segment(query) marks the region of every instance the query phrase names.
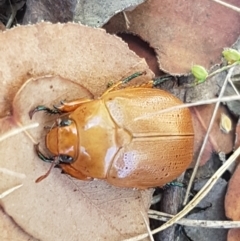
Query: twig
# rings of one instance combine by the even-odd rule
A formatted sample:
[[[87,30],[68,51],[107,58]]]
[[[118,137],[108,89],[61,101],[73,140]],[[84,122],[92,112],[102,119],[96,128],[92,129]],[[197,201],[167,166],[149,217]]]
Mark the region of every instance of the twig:
[[[231,68],[228,73],[225,79],[223,86],[222,85],[221,91],[219,95],[219,100],[216,104],[210,121],[207,132],[204,138],[199,154],[196,162],[188,185],[183,203],[184,207],[186,205],[191,188],[197,172],[201,158],[202,156],[207,143],[210,132],[214,123],[214,122],[221,100],[220,100],[223,95],[228,82],[228,78],[229,80],[232,74],[233,68]]]
[[[240,228],[240,221],[228,221],[208,220],[196,220],[183,218],[176,222],[176,223],[180,225],[196,227],[210,228],[214,228],[218,229],[223,228],[227,229],[232,228]],[[172,215],[160,212],[153,210],[149,210],[148,213],[148,217],[153,219],[166,222],[167,221],[174,216]]]
[[[134,119],[134,121],[142,119],[145,119],[150,117],[154,117],[156,114],[160,114],[176,110],[186,108],[203,105],[208,104],[210,104],[215,103],[219,101],[224,102],[228,102],[236,100],[240,100],[240,95],[233,95],[235,96],[230,96],[219,98],[214,98],[207,100],[198,101],[198,102],[184,104],[171,107],[167,108],[163,110],[159,111],[149,114],[145,114],[144,116],[140,117]]]
[[[0,199],[4,198],[5,197],[19,188],[24,184],[21,184],[16,186],[12,188],[11,188],[4,192],[0,194]]]
[[[17,10],[17,8],[15,4],[12,5],[11,3],[11,8],[12,12],[9,19],[8,20],[7,25],[6,23],[6,27],[7,29],[11,27],[14,20],[16,16]]]
[[[235,6],[219,0],[213,0],[213,1],[222,5],[233,10],[237,12],[240,12],[240,8],[239,8]]]
[[[142,211],[140,212],[144,220],[145,224],[147,228],[148,234],[150,238],[151,241],[154,241],[153,235],[151,234],[151,230],[145,216],[144,215]]]
[[[126,28],[129,29],[130,27],[130,22],[125,11],[123,11],[124,21],[125,19]]]
[[[39,123],[35,123],[25,126],[17,128],[5,133],[4,134],[0,136],[0,142],[3,141],[3,140],[15,135],[29,129],[35,128],[39,126]]]

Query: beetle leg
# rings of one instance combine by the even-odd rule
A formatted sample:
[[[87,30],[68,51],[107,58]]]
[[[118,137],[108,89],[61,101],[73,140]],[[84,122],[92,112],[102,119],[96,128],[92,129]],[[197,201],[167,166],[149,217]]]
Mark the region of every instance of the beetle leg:
[[[68,102],[61,101],[59,106],[55,106],[55,104],[52,109],[45,106],[38,106],[29,112],[29,116],[31,120],[34,113],[41,111],[44,111],[50,114],[59,114],[71,112],[75,110],[84,103],[92,101],[92,99],[85,98],[81,98],[74,101]]]
[[[50,114],[60,114],[62,113],[60,109],[59,111],[59,109],[55,107],[53,109],[47,108],[49,107],[41,106],[42,105],[38,106],[29,112],[29,116],[31,120],[33,116],[36,112],[43,111],[44,111]]]
[[[153,82],[153,86],[155,86],[159,85],[164,82],[168,80],[170,80],[174,78],[176,81],[176,77],[174,77],[170,75],[167,75],[163,76],[154,78]]]
[[[83,174],[79,171],[74,168],[70,165],[68,164],[60,163],[59,165],[61,168],[63,172],[64,173],[68,174],[73,177],[78,179],[83,180],[90,181],[94,179]]]
[[[75,110],[83,104],[89,102],[93,101],[92,100],[92,99],[85,98],[81,98],[81,99],[74,100],[74,101],[67,102],[61,101],[60,103],[62,104],[59,106],[54,106],[54,108],[58,110],[60,113],[65,112],[65,113],[69,112],[73,112]]]
[[[175,186],[180,187],[185,187],[186,185],[180,182],[175,181],[171,181],[173,182],[170,182],[164,185],[163,188],[165,189],[169,187],[173,186],[177,187]]]
[[[53,157],[46,157],[39,149],[39,143],[35,145],[34,146],[35,150],[38,156],[41,160],[45,162],[51,163],[55,160],[54,159]]]
[[[110,92],[115,91],[113,90],[121,89],[122,86],[121,85],[129,83],[131,80],[144,74],[146,73],[144,72],[137,72],[127,77],[122,80],[121,80],[114,84],[109,87],[102,95],[103,96],[109,93]],[[128,88],[127,86],[126,88]]]
[[[137,72],[127,77],[120,81],[121,82],[124,84],[129,83],[131,80],[144,74],[146,74],[145,70],[144,72]]]
[[[51,164],[50,168],[49,169],[46,173],[35,180],[36,183],[38,183],[47,177],[50,173],[53,167],[59,164],[59,157],[50,157],[50,158],[45,156],[39,149],[39,143],[35,145],[34,144],[35,150],[36,151],[39,158],[45,162],[50,162]]]

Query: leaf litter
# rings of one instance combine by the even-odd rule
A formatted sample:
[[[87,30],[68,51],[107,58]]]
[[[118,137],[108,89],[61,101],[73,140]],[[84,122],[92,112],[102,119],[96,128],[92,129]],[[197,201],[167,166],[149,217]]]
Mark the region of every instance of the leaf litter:
[[[221,54],[223,47],[230,46],[236,41],[240,33],[240,29],[238,23],[240,19],[239,13],[232,10],[212,1],[207,0],[199,1],[173,1],[169,2],[164,0],[151,0],[139,5],[136,9],[126,14],[130,23],[128,29],[126,25],[125,20],[121,14],[114,16],[104,27],[111,33],[117,33],[122,32],[131,33],[138,36],[145,41],[149,43],[151,47],[155,50],[158,60],[159,68],[165,72],[177,75],[188,73],[192,65],[199,64],[208,69],[221,61]],[[231,4],[240,7],[238,0],[232,0]]]
[[[11,137],[0,143],[1,167],[11,171],[24,174],[26,178],[22,180],[23,186],[9,195],[1,199],[1,205],[6,213],[26,232],[37,239],[46,240],[76,240],[103,239],[109,237],[115,240],[131,237],[145,231],[146,227],[140,211],[146,214],[150,203],[152,190],[141,191],[130,189],[116,188],[109,185],[104,181],[81,182],[60,174],[60,170],[54,169],[49,177],[38,184],[35,183],[36,178],[45,173],[49,165],[40,161],[34,151],[33,144],[39,142],[44,146],[44,126],[49,125],[54,118],[41,113],[36,114],[33,121],[29,121],[28,112],[37,105],[42,104],[50,106],[57,103],[61,100],[70,100],[76,97],[97,97],[103,93],[110,81],[115,82],[135,72],[146,71],[146,75],[139,77],[137,81],[145,81],[153,76],[145,61],[129,50],[126,44],[118,38],[107,34],[102,30],[94,29],[75,24],[56,24],[43,23],[32,26],[21,26],[2,33],[0,35],[1,42],[7,42],[5,46],[0,46],[1,56],[1,72],[2,83],[0,90],[2,94],[0,102],[1,134],[5,133],[19,126],[24,126],[36,121],[41,125],[37,128]],[[8,188],[9,182],[1,181],[1,189]],[[18,45],[14,44],[17,38]]]
[[[14,109],[9,108],[7,113],[7,111],[4,113],[9,115],[10,114],[11,114]],[[17,114],[15,115],[21,117],[21,111],[17,111],[13,114]],[[28,78],[32,77],[36,77],[33,75],[31,75],[31,71],[29,72],[28,73]],[[47,118],[47,122],[44,122],[46,125],[46,123],[50,123],[51,122],[51,118],[49,121]],[[53,103],[57,103],[56,102],[51,100],[50,102],[49,100],[49,104]],[[42,140],[43,138],[43,136],[39,136],[39,140]],[[50,76],[46,77],[51,79],[52,77],[51,76],[49,77]],[[57,100],[60,98],[56,97],[55,99]],[[43,75],[41,76],[44,76],[46,75],[46,73]],[[53,75],[55,79],[55,75],[53,73]],[[39,130],[39,134],[41,131],[43,130]],[[228,46],[231,44],[226,44]],[[196,63],[201,63],[199,61]],[[46,98],[46,103],[48,101]],[[44,101],[45,101],[45,99],[41,100]],[[129,16],[128,12],[127,15],[128,16]],[[98,95],[99,95],[101,91],[100,91]],[[16,95],[11,96],[13,97]],[[212,61],[211,65],[213,63]],[[185,56],[184,54],[183,56]],[[216,63],[215,61],[214,63]],[[49,74],[48,72],[47,74]],[[50,74],[52,74],[51,72]],[[9,93],[11,93],[10,91]],[[44,120],[46,121],[46,119]],[[149,0],[149,2],[150,2],[150,1]],[[163,6],[162,5],[162,7],[163,7]],[[166,17],[166,19],[167,19],[167,18]],[[236,30],[236,32],[237,32],[237,31]],[[174,45],[175,45],[175,44],[174,43]],[[185,60],[185,59],[184,58],[184,60]],[[189,67],[189,66],[188,65],[188,67]],[[206,66],[205,65],[205,67],[206,67]],[[43,77],[43,79],[44,79],[44,78]],[[48,81],[49,81],[49,80],[48,79]],[[44,82],[44,81],[43,80],[43,82]],[[42,82],[41,81],[41,83],[42,83]],[[82,83],[81,82],[81,84],[82,84]],[[103,91],[103,90],[102,89],[102,91]],[[15,93],[16,93],[16,92],[15,91]],[[86,94],[87,94],[87,93],[86,92]],[[19,97],[19,96],[18,95],[18,97]],[[23,97],[23,99],[24,99],[24,98]],[[18,107],[19,107],[19,106],[18,105]],[[24,109],[24,108],[23,107],[23,109]],[[1,112],[0,111],[0,113],[1,113]],[[20,113],[19,114],[19,112],[20,112]],[[41,118],[42,118],[42,117],[41,116]],[[38,133],[38,132],[37,131],[37,133]],[[31,133],[30,132],[30,134],[31,134]],[[75,190],[76,192],[76,189]]]

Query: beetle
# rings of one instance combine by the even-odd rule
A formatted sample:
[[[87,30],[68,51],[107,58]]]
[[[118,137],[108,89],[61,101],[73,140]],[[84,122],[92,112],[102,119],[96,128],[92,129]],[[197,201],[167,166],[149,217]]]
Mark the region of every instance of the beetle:
[[[38,106],[29,113],[31,119],[35,112],[41,111],[45,111],[51,114],[60,114],[65,113],[68,115],[60,119],[58,118],[54,127],[50,129],[46,136],[45,141],[47,149],[52,153],[52,157],[47,157],[36,148],[38,156],[44,161],[51,162],[61,168],[63,172],[75,178],[82,180],[103,179],[114,186],[123,187],[132,187],[142,189],[159,186],[160,187],[176,178],[184,171],[185,171],[191,162],[193,154],[194,133],[191,116],[190,112],[188,108],[178,109],[163,113],[158,112],[164,109],[182,104],[180,100],[171,94],[163,90],[153,88],[153,82],[151,79],[148,84],[132,87],[128,86],[123,89],[123,84],[138,76],[143,73],[135,73],[123,81],[120,81],[105,91],[102,96],[96,99],[81,98],[70,102],[61,102],[61,105],[52,109],[44,106]]]

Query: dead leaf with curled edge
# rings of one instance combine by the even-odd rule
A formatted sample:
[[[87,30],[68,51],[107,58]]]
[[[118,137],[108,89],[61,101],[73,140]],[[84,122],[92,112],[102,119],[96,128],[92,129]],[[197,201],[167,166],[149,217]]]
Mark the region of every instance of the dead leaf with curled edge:
[[[36,1],[32,0],[28,0],[26,4],[27,8],[25,13],[23,17],[23,24],[36,23],[42,21],[49,21],[53,23],[74,21],[75,22],[94,27],[100,27],[104,24],[113,16],[118,13],[128,9],[134,9],[138,5],[144,2],[146,0],[123,0],[119,1],[105,0],[97,1],[99,0],[84,1],[86,0],[67,1],[51,0],[52,1],[46,0]]]
[[[240,219],[240,190],[239,192],[240,171],[239,158],[236,160],[238,161],[238,165],[235,171],[230,180],[225,198],[225,213],[227,217],[228,218],[235,221],[239,221]],[[228,233],[228,241],[235,241],[239,240],[240,234],[240,229],[230,229]]]
[[[42,23],[37,25],[27,26],[22,26],[0,33],[0,42],[4,43],[0,48],[0,75],[1,79],[0,92],[0,135],[17,127],[37,121],[41,124],[37,129],[33,129],[9,138],[0,143],[0,167],[16,173],[24,174],[26,178],[13,180],[9,177],[0,182],[0,190],[5,190],[13,185],[23,184],[23,186],[7,196],[1,199],[1,205],[6,213],[27,233],[33,237],[42,240],[118,240],[130,237],[147,231],[141,213],[146,214],[153,190],[140,191],[113,187],[102,181],[83,182],[60,174],[60,169],[54,169],[49,177],[38,184],[34,183],[37,178],[49,169],[49,164],[39,161],[34,151],[33,144],[39,142],[44,150],[44,137],[46,132],[42,127],[51,125],[54,117],[39,113],[34,116],[33,121],[29,120],[28,113],[31,109],[40,104],[50,106],[57,103],[61,100],[70,100],[83,97],[97,97],[103,93],[110,81],[115,82],[138,71],[146,71],[146,75],[139,77],[136,81],[145,81],[152,77],[152,73],[148,68],[145,61],[130,51],[125,43],[115,36],[108,35],[103,30],[86,27],[76,24],[56,24]]]
[[[73,20],[76,22],[80,22],[83,24],[90,26],[97,27],[101,27],[113,16],[118,13],[130,8],[131,9],[133,9],[138,5],[144,2],[146,0],[123,0],[119,1],[105,0],[100,1],[96,0],[88,1],[82,0],[78,0],[76,6],[74,13]]]
[[[190,72],[192,64],[199,64],[208,69],[213,65],[220,62],[222,49],[227,46],[231,46],[237,39],[240,33],[240,28],[238,24],[240,20],[240,14],[213,1],[205,0],[200,1],[196,0],[190,1],[186,0],[178,1],[154,0],[149,0],[137,7],[133,12],[126,13],[131,26],[127,30],[125,19],[119,14],[113,17],[105,26],[106,30],[112,33],[126,32],[136,34],[151,45],[154,49],[157,55],[160,69],[171,74],[178,74]],[[231,4],[240,7],[240,2],[237,0],[231,0]]]
[[[203,165],[210,159],[212,152],[216,152],[217,153],[221,152],[225,153],[229,153],[233,150],[235,134],[233,130],[234,130],[236,124],[234,120],[232,120],[233,129],[227,133],[224,133],[221,129],[220,123],[221,123],[221,114],[229,115],[225,106],[220,106],[219,111],[218,109],[217,115],[210,133],[209,139],[205,148],[201,159],[200,164]],[[214,104],[210,105],[199,106],[191,108],[191,113],[192,113],[194,129],[195,137],[195,148],[194,155],[196,159],[207,131],[210,121],[215,105]]]
[[[19,227],[14,223],[8,215],[3,212],[1,208],[0,209],[0,226],[1,230],[0,237],[1,241],[27,241],[40,241],[30,236],[27,234]]]
[[[240,158],[238,157],[235,164],[231,169],[234,169],[234,171],[229,182],[227,192],[225,196],[225,211],[226,217],[234,221],[239,221],[240,219],[240,191],[239,187],[240,177],[240,167],[239,162],[240,164]],[[229,229],[228,234],[228,241],[238,241],[240,236],[240,228],[236,229]],[[240,124],[239,119],[238,121],[235,132],[235,137],[236,137],[234,149],[236,150],[240,145]]]

